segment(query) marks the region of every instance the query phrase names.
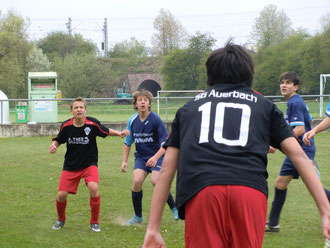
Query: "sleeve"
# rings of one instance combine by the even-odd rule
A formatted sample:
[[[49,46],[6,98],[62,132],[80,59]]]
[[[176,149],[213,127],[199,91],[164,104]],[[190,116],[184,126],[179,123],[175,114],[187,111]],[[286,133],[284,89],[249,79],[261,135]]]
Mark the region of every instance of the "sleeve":
[[[65,128],[63,127],[64,123],[62,123],[60,129],[60,130],[56,137],[53,138],[52,141],[56,141],[60,144],[61,144],[65,143],[67,139],[66,138],[65,132]]]
[[[305,126],[304,117],[305,106],[301,105],[303,104],[295,103],[297,104],[292,104],[289,106],[288,107],[288,118],[289,124],[291,127],[300,126]]]
[[[294,136],[292,131],[286,122],[283,116],[283,113],[277,108],[275,104],[273,104],[273,108],[271,113],[270,124],[270,145],[278,149],[280,148],[280,146],[281,142],[287,138],[291,137],[295,137]]]
[[[326,116],[330,117],[330,102],[329,102],[325,111]]]
[[[132,145],[134,141],[132,132],[131,130],[132,118],[130,118],[128,122],[127,127],[126,129],[129,130],[130,134],[131,135],[126,136],[124,144],[125,142],[125,145],[130,146]]]
[[[97,131],[96,135],[104,138],[108,136],[109,134],[109,128],[107,128],[100,123],[100,121],[94,118],[91,118],[93,122],[95,122],[97,127]]]
[[[180,108],[177,112],[175,118],[172,123],[170,133],[166,139],[165,143],[163,146],[164,149],[167,149],[168,146],[172,146],[178,148],[180,148],[180,122],[179,122],[182,110],[182,108]]]

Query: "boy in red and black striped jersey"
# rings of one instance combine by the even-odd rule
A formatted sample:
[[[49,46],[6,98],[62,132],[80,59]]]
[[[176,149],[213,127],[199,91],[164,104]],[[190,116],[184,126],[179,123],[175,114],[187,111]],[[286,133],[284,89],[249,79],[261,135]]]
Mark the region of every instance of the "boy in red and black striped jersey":
[[[86,103],[83,98],[79,97],[72,101],[71,107],[72,118],[63,122],[61,126],[60,131],[51,144],[49,150],[51,154],[56,153],[58,147],[63,143],[67,143],[67,149],[63,166],[63,170],[61,175],[56,202],[58,217],[56,222],[52,228],[55,229],[61,229],[65,223],[66,217],[65,212],[68,194],[76,194],[81,177],[85,179],[85,183],[89,190],[90,194],[91,217],[90,224],[93,231],[97,232],[101,231],[99,224],[100,196],[98,189],[99,178],[97,165],[98,161],[98,153],[96,137],[99,136],[104,138],[108,136],[119,136],[123,138],[129,135],[129,131],[125,130],[121,132],[105,127],[95,118],[85,116],[86,110]]]
[[[165,243],[160,234],[160,227],[162,214],[172,181],[177,170],[176,201],[180,219],[185,219],[185,246],[190,248],[209,247],[207,248],[228,247],[262,248],[267,210],[268,187],[267,182],[267,154],[270,145],[276,148],[280,148],[293,162],[306,185],[317,203],[322,222],[323,235],[330,239],[330,207],[322,186],[313,168],[312,163],[301,148],[285,121],[282,112],[270,101],[251,89],[254,71],[254,67],[252,58],[243,47],[228,42],[225,46],[212,52],[208,58],[206,64],[209,88],[195,97],[178,110],[172,123],[171,132],[164,145],[166,151],[161,170],[153,194],[148,225],[143,248],[156,247],[165,247]]]

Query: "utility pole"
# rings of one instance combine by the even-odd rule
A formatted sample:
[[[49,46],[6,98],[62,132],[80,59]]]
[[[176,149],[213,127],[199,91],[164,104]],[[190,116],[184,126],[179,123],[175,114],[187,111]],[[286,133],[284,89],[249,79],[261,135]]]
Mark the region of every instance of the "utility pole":
[[[72,19],[70,18],[68,18],[68,23],[66,23],[67,28],[68,32],[69,35],[72,36],[72,24],[71,26],[72,22]]]
[[[104,41],[102,45],[102,47],[104,51],[104,56],[105,58],[108,54],[108,32],[107,17],[106,19],[105,17],[104,22],[103,30],[102,30],[104,34]]]

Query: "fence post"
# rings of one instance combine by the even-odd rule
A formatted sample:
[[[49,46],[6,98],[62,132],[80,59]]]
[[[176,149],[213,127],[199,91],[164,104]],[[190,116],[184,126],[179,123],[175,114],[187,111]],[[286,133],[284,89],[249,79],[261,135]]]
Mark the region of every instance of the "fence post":
[[[166,97],[165,108],[165,122],[167,122],[168,116],[168,97]]]

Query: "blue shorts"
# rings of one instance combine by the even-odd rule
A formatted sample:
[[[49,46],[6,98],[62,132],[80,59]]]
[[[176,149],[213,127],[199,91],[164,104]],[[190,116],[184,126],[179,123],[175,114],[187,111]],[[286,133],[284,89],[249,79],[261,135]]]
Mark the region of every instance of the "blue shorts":
[[[147,173],[151,173],[153,171],[160,171],[162,164],[163,160],[163,156],[159,159],[158,160],[156,165],[154,166],[156,167],[150,167],[146,166],[146,161],[147,163],[148,159],[141,158],[140,156],[136,156],[135,160],[134,169],[141,169],[147,172]]]
[[[279,175],[282,176],[293,176],[293,179],[299,179],[299,174],[295,167],[291,161],[288,157],[286,157],[282,165]],[[306,155],[313,161],[314,167],[315,170],[319,177],[320,177],[318,166],[316,162],[313,158],[315,157],[313,156],[309,156],[309,154]]]

